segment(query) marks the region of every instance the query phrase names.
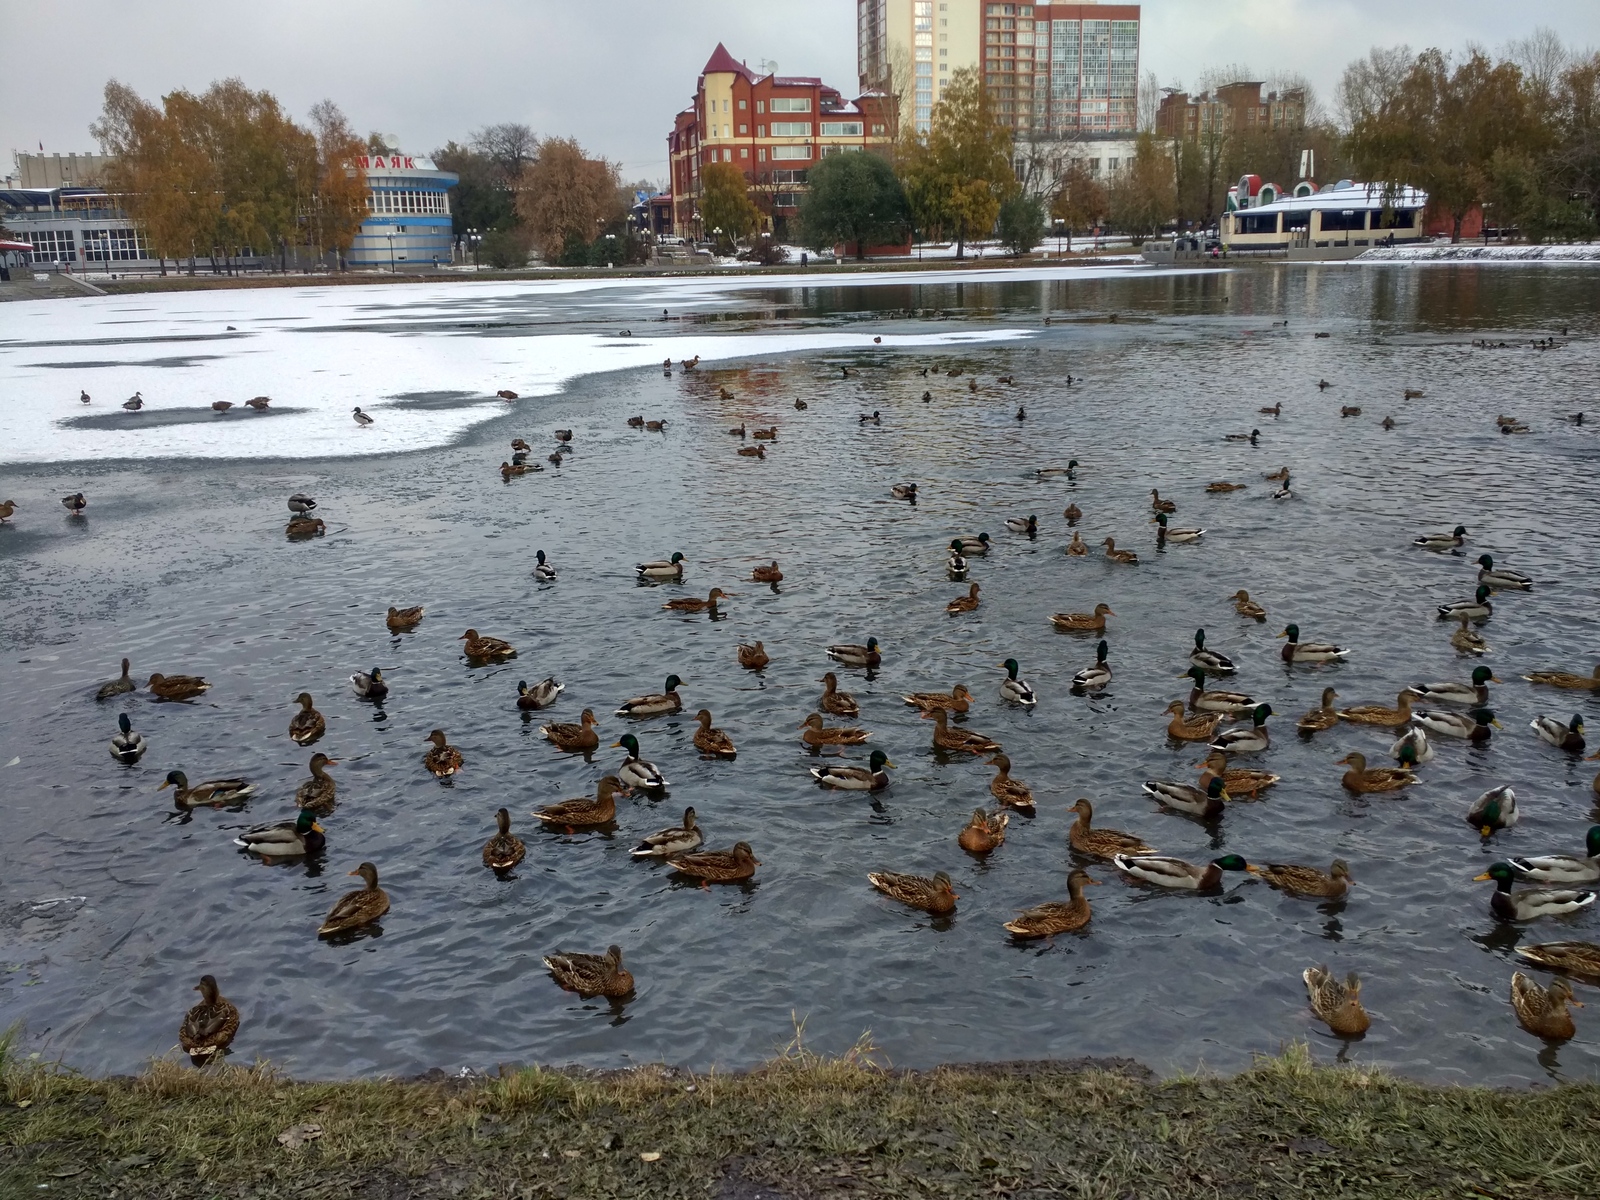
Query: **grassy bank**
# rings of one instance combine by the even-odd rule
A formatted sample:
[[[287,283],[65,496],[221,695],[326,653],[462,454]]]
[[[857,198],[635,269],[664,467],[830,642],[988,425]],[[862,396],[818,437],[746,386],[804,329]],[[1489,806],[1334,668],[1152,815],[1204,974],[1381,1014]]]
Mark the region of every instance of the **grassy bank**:
[[[1298,1048],[1233,1077],[1158,1081],[1131,1063],[1019,1063],[892,1073],[859,1053],[829,1061],[794,1052],[748,1074],[698,1075],[660,1069],[597,1075],[529,1069],[491,1079],[293,1083],[262,1066],[195,1069],[163,1060],[138,1077],[95,1080],[34,1065],[8,1065],[0,1114],[0,1195],[155,1197],[712,1197],[718,1200],[788,1200],[800,1197],[1275,1197],[1593,1197],[1600,1177],[1600,1085],[1514,1091],[1429,1087],[1353,1068],[1319,1067]]]

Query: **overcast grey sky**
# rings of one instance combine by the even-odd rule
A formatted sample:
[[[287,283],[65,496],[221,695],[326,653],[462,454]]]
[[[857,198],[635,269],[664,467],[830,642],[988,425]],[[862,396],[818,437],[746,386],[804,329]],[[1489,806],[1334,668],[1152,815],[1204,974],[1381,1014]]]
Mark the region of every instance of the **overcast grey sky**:
[[[334,98],[358,129],[394,133],[408,152],[426,152],[489,122],[521,121],[543,134],[574,135],[593,152],[621,162],[625,179],[666,177],[664,137],[718,40],[751,65],[774,59],[783,73],[815,75],[846,92],[855,86],[855,0],[809,0],[792,6],[751,0],[571,2],[567,0],[387,0],[367,5],[338,0],[80,0],[64,6],[29,0],[6,0],[0,8],[7,49],[0,75],[0,172],[10,171],[12,150],[94,150],[87,126],[98,114],[104,81],[114,76],[151,99],[178,88],[201,90],[214,79],[236,74],[254,88],[271,90],[299,120],[317,99]],[[1329,99],[1344,65],[1376,44],[1459,49],[1472,41],[1496,49],[1544,24],[1580,48],[1600,46],[1600,0],[1152,0],[1143,4],[1142,68],[1191,85],[1207,67],[1238,62],[1259,74],[1302,72]]]

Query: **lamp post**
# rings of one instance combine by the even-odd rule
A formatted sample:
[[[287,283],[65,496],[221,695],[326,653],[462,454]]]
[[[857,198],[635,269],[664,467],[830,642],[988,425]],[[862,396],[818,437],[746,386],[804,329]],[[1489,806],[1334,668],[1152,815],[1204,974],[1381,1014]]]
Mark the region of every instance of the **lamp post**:
[[[391,275],[395,274],[394,239],[396,235],[392,227],[386,231],[389,248],[389,253],[391,261]]]
[[[475,227],[468,227],[466,231],[468,245],[472,252],[475,272],[478,268],[478,253],[477,249],[479,238],[479,230]]]

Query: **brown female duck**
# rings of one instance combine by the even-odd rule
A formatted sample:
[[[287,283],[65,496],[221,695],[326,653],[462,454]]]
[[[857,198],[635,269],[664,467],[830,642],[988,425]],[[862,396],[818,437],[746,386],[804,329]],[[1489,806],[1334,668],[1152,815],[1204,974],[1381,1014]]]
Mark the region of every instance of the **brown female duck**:
[[[463,760],[461,753],[447,742],[446,736],[442,730],[434,729],[425,740],[432,743],[432,749],[426,753],[422,761],[425,767],[438,778],[448,778],[462,770]]]
[[[482,636],[474,629],[468,629],[458,640],[464,640],[463,654],[471,662],[499,662],[515,657],[517,652],[508,642],[498,638]]]
[[[202,999],[187,1011],[180,1027],[179,1039],[182,1049],[194,1059],[204,1060],[223,1051],[232,1043],[240,1025],[240,1015],[236,1006],[220,994],[217,982],[211,974],[203,975],[194,990],[201,991]]]
[[[510,870],[525,858],[525,844],[510,832],[510,817],[508,809],[502,807],[496,812],[497,833],[486,842],[482,851],[482,860],[485,866],[496,871]]]
[[[1116,615],[1106,603],[1098,603],[1092,613],[1059,613],[1052,615],[1051,620],[1056,629],[1065,632],[1104,633],[1106,626],[1106,617]]]
[[[543,958],[544,964],[560,987],[586,998],[602,996],[612,999],[620,999],[632,993],[635,987],[634,977],[622,965],[621,946],[611,945],[604,955],[569,952],[553,953]]]
[[[296,794],[296,804],[303,809],[308,809],[318,816],[325,816],[332,812],[336,805],[337,782],[326,774],[326,768],[338,762],[319,752],[312,756],[309,766],[311,777],[300,785]]]
[[[987,854],[1003,844],[1010,815],[1001,810],[992,814],[979,807],[974,811],[971,819],[958,836],[958,843],[963,850],[975,854]]]
[[[1325,964],[1306,968],[1301,975],[1307,987],[1310,1006],[1316,1017],[1326,1023],[1334,1033],[1343,1037],[1356,1037],[1365,1033],[1370,1026],[1370,1018],[1360,1003],[1361,982],[1357,974],[1351,971],[1343,983],[1336,979]]]
[[[201,677],[185,675],[168,676],[157,673],[150,676],[147,686],[149,691],[158,699],[168,701],[179,701],[194,698],[209,689],[211,685]]]
[[[756,867],[760,865],[748,843],[740,841],[730,850],[712,850],[678,855],[668,859],[668,865],[679,872],[700,879],[703,884],[739,882],[753,877]]]
[[[997,753],[989,761],[989,765],[996,767],[997,771],[989,786],[990,794],[1002,805],[1031,812],[1035,807],[1035,802],[1030,788],[1024,782],[1012,778],[1010,774],[1011,762],[1005,754]]]
[[[540,727],[540,732],[560,750],[575,753],[585,753],[598,749],[599,741],[596,729],[597,720],[593,710],[587,708],[581,714],[580,723],[554,723]]]
[[[296,702],[300,707],[291,719],[288,731],[292,740],[302,746],[311,744],[324,735],[326,727],[324,716],[315,709],[312,696],[305,691],[296,696]]]
[[[353,876],[359,875],[364,881],[364,887],[347,893],[338,900],[328,914],[318,931],[319,936],[326,936],[366,926],[376,921],[390,911],[389,896],[378,885],[377,868],[371,862],[363,862],[357,869],[348,873]]]
[[[947,874],[941,871],[930,878],[915,875],[885,872],[872,872],[866,876],[873,887],[897,901],[937,916],[945,916],[954,913],[958,896],[953,890],[952,882]]]
[[[969,710],[972,698],[971,693],[964,684],[956,684],[949,693],[927,692],[906,694],[902,697],[906,704],[916,708],[925,714],[940,709],[955,713],[964,713]]]
[[[813,713],[802,724],[803,733],[802,739],[806,745],[813,747],[840,745],[856,745],[866,742],[870,736],[868,732],[857,728],[829,727],[824,725],[823,717],[819,714]]]
[[[948,727],[948,713],[941,708],[924,714],[923,720],[931,719],[935,721],[933,744],[936,749],[977,754],[998,752],[1002,750],[1001,744],[978,732]]]
[[[1019,938],[1029,939],[1041,938],[1081,929],[1088,924],[1091,916],[1090,906],[1083,894],[1083,886],[1101,882],[1091,878],[1082,869],[1074,869],[1069,875],[1067,882],[1069,902],[1053,901],[1047,902],[1024,911],[1011,921],[1004,924],[1004,928]]]
[[[825,686],[824,692],[818,703],[818,708],[822,711],[838,716],[854,717],[859,715],[859,707],[852,694],[837,691],[838,682],[836,673],[829,671],[821,679]]]
[[[1342,776],[1342,783],[1345,788],[1357,794],[1385,793],[1399,790],[1418,781],[1414,773],[1402,768],[1368,768],[1363,754],[1353,752],[1338,761],[1338,765],[1347,765],[1350,769]]]
[[[1326,873],[1314,867],[1292,864],[1247,865],[1247,871],[1257,875],[1273,887],[1296,895],[1333,899],[1344,898],[1352,881],[1348,866],[1344,860],[1335,858]]]
[[[1190,719],[1185,716],[1186,710],[1182,701],[1173,701],[1163,712],[1173,714],[1167,728],[1167,737],[1180,741],[1209,742],[1214,735],[1223,718],[1221,713],[1202,714]]]
[[[1080,798],[1070,807],[1077,815],[1077,819],[1069,829],[1069,844],[1075,851],[1095,858],[1108,859],[1118,854],[1150,854],[1156,852],[1138,837],[1118,830],[1092,827],[1093,807],[1088,798]]]
[[[627,790],[616,775],[607,775],[598,782],[596,796],[570,799],[536,809],[533,815],[547,825],[564,827],[568,829],[606,825],[615,819],[615,793]]]
[[[723,731],[712,727],[712,713],[707,709],[700,709],[696,717],[699,727],[693,736],[693,743],[703,756],[725,759],[732,759],[736,757],[737,751],[732,739]]]

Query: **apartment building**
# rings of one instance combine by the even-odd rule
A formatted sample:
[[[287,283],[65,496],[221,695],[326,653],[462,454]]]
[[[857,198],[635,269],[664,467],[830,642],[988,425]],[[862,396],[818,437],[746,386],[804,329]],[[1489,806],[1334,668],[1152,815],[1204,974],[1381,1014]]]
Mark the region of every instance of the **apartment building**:
[[[1206,134],[1301,128],[1305,123],[1305,94],[1302,88],[1262,94],[1264,83],[1256,81],[1236,81],[1217,87],[1214,94],[1203,92],[1193,97],[1179,90],[1163,95],[1156,117],[1156,131],[1161,137],[1194,139]]]

